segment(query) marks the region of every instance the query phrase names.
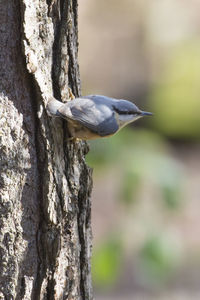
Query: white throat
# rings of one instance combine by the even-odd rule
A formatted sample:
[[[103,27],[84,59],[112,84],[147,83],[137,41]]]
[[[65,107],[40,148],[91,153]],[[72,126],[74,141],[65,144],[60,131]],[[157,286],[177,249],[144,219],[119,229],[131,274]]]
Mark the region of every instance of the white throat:
[[[143,116],[137,115],[123,115],[117,114],[117,117],[116,115],[118,122],[120,128],[123,127],[128,124],[133,122],[138,119],[142,117]]]

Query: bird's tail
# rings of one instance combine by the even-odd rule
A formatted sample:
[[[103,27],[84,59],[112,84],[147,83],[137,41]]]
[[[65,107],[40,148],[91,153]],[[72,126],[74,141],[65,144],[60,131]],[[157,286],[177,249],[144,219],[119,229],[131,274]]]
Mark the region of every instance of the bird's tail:
[[[58,112],[57,114],[58,109],[65,103],[63,103],[57,100],[53,97],[51,97],[53,96],[49,97],[46,109],[47,109],[48,114],[51,116],[58,116]]]

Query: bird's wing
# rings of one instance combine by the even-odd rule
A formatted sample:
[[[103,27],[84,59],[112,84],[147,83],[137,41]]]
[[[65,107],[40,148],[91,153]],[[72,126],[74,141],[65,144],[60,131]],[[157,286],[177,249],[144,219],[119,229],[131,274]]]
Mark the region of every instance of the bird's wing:
[[[60,115],[64,118],[73,120],[78,122],[100,136],[106,136],[115,133],[119,128],[119,127],[112,112],[106,106],[99,108],[99,106],[94,103],[91,99],[87,98],[77,98],[62,106],[58,111]]]

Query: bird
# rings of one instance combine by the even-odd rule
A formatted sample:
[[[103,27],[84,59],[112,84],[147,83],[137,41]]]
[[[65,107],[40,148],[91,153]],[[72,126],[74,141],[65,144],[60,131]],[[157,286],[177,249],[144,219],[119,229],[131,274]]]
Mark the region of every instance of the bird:
[[[113,135],[126,125],[135,121],[140,118],[147,116],[151,116],[153,113],[140,110],[135,104],[127,100],[121,99],[117,99],[101,95],[90,95],[86,96],[83,96],[64,103],[55,99],[54,97],[50,97],[48,101],[47,107],[47,111],[49,115],[53,116],[60,117],[68,121],[68,127],[71,137],[83,140],[89,140],[99,138],[108,137]]]

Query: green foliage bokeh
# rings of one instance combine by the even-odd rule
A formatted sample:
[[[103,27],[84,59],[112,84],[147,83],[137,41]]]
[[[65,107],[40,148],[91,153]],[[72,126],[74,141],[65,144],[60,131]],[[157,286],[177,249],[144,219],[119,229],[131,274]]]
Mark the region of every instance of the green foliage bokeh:
[[[157,133],[142,129],[138,130],[132,130],[129,128],[125,128],[115,136],[108,139],[99,140],[91,142],[91,150],[87,157],[88,164],[95,168],[98,175],[103,174],[110,168],[114,168],[116,176],[120,176],[120,183],[116,188],[120,203],[131,214],[132,211],[130,206],[135,204],[139,199],[138,194],[144,182],[150,182],[156,186],[160,191],[161,196],[159,200],[164,204],[163,209],[173,210],[181,205],[181,197],[180,193],[183,179],[183,168],[169,154],[168,143]],[[93,251],[92,262],[92,272],[95,285],[102,288],[108,288],[113,286],[119,278],[121,269],[121,264],[124,257],[123,241],[118,238],[112,238],[118,236],[117,229],[110,238],[105,240]],[[174,259],[172,245],[167,241],[160,238],[149,238],[141,249],[140,263],[147,277],[155,279],[155,281],[165,277],[172,269]]]
[[[122,244],[120,240],[118,239],[114,239],[113,237],[109,237],[111,238],[107,240],[102,243],[98,248],[94,249],[92,259],[92,273],[94,282],[97,287],[106,288],[111,287],[116,281],[120,273],[120,268],[122,260]]]
[[[196,40],[192,40],[178,46],[172,51],[163,68],[160,72],[160,77],[155,85],[153,86],[150,98],[151,107],[155,115],[152,121],[157,130],[169,137],[180,139],[200,139],[200,86],[199,82],[200,74],[200,41]]]

